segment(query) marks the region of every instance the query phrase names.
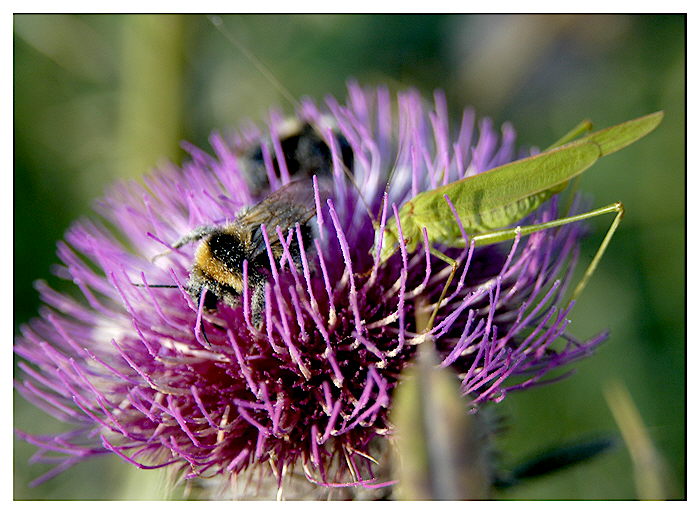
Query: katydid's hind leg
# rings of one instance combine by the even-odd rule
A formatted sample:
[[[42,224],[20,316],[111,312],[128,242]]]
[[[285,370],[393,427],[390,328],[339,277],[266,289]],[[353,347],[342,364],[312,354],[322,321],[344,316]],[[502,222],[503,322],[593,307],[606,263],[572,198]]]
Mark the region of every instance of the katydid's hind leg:
[[[520,226],[514,228],[482,233],[473,236],[472,241],[478,246],[492,244],[514,239],[516,234],[527,235],[543,230],[557,227],[607,214],[616,214],[605,236],[596,253],[584,272],[569,301],[577,299],[584,289],[595,270],[620,223],[625,211],[621,201],[607,206],[577,215],[562,218],[539,224]]]
[[[459,261],[451,258],[436,249],[431,247],[430,249],[430,253],[441,260],[450,265],[452,269],[444,286],[440,296],[432,312],[425,330],[427,332],[432,330],[438,311],[447,293],[447,291],[453,280],[459,266]]]
[[[565,202],[563,205],[563,212],[567,213],[572,212],[572,209],[577,199],[577,191],[579,191],[579,185],[582,179],[583,175],[581,174],[571,180],[568,187],[568,194]]]
[[[609,207],[615,208],[611,212],[616,212],[616,215],[611,224],[607,232],[596,253],[584,272],[584,274],[575,288],[570,300],[572,301],[577,299],[580,295],[597,267],[614,234],[619,226],[625,212],[624,205],[620,202],[618,202]]]
[[[543,150],[543,152],[546,152],[563,145],[573,141],[578,138],[584,135],[592,130],[593,126],[591,121],[586,119],[581,122],[572,129],[566,134],[550,146]]]

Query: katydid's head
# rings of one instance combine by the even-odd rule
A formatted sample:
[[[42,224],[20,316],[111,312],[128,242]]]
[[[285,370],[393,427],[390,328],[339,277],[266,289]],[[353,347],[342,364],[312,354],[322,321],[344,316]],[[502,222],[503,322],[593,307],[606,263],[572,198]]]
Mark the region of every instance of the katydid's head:
[[[399,240],[397,234],[392,230],[387,228],[382,233],[378,233],[381,237],[383,234],[383,239],[381,242],[381,248],[380,261],[383,263],[390,257],[396,253]],[[379,247],[379,245],[375,245],[374,249]]]
[[[302,224],[279,226],[285,212],[271,213],[262,221],[255,206],[291,179],[276,115],[262,128],[244,128],[227,139],[214,133],[212,157],[197,149],[180,170],[168,167],[147,178],[147,188],[135,182],[118,186],[106,194],[99,208],[109,223],[77,221],[59,245],[60,275],[78,285],[80,293],[60,293],[41,283],[38,287],[46,308],[23,329],[14,346],[23,372],[16,389],[47,412],[75,426],[61,435],[39,435],[40,427],[19,435],[40,448],[39,459],[48,448],[64,458],[57,469],[98,454],[111,453],[140,468],[171,466],[185,479],[218,475],[233,483],[238,476],[274,480],[275,489],[285,483],[288,491],[305,490],[319,496],[347,494],[338,485],[362,486],[381,495],[386,488],[393,394],[421,344],[434,345],[440,365],[458,377],[465,410],[502,400],[512,391],[533,386],[549,372],[589,354],[605,337],[602,333],[582,342],[567,333],[569,305],[558,302],[567,284],[560,279],[575,262],[582,231],[575,223],[486,247],[459,246],[435,234],[466,235],[468,202],[439,198],[434,207],[437,218],[419,222],[400,209],[422,193],[465,179],[519,158],[511,125],[498,126],[466,109],[460,119],[449,119],[444,93],[436,92],[431,104],[413,89],[392,96],[387,88],[365,89],[351,82],[347,100],[303,101],[294,115],[316,135],[311,150],[322,148],[323,158],[308,164],[313,174],[326,180],[327,202],[315,195]],[[236,286],[237,302],[219,302],[218,309],[209,311],[186,291],[197,244],[174,245],[186,233],[243,219],[253,227],[245,241],[255,262],[235,262]],[[557,218],[556,197],[533,208],[527,223],[542,223]],[[269,178],[250,184],[244,170],[262,168]],[[296,150],[306,141],[297,141],[293,157],[297,161],[320,152]],[[260,147],[263,157],[248,167],[244,162]],[[256,280],[254,271],[264,270],[264,277]],[[152,256],[173,250],[152,263]],[[221,255],[232,250],[222,242]]]
[[[381,246],[380,258],[380,262],[384,263],[393,255],[400,254],[402,250],[408,253],[413,253],[418,245],[421,230],[415,225],[410,217],[402,217],[403,221],[399,227],[396,217],[392,217],[387,224],[383,231],[379,230],[376,231],[376,242],[370,253],[376,254]]]

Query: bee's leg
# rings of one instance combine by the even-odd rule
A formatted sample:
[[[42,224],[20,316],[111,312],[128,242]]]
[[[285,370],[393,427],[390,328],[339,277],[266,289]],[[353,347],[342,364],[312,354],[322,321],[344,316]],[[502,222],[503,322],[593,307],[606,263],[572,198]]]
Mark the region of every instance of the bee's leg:
[[[293,236],[289,247],[289,253],[297,269],[301,270],[302,266],[301,249],[298,241],[296,237]],[[300,227],[302,241],[304,248],[308,248],[312,245],[313,237],[313,232],[311,227],[307,224],[302,224]]]
[[[173,248],[179,248],[191,242],[199,240],[207,236],[220,229],[221,228],[214,225],[204,225],[196,228],[187,234],[182,237],[173,244]]]
[[[206,332],[203,317],[204,311],[215,311],[220,298],[230,304],[228,300],[228,294],[224,292],[216,282],[207,278],[200,273],[193,272],[187,284],[186,289],[197,308],[197,318],[195,326],[195,337],[201,344],[202,342],[199,338],[199,332],[208,346],[212,346]]]
[[[219,295],[219,286],[215,281],[211,280],[203,274],[197,269],[193,269],[186,286],[186,290],[194,303],[196,307],[201,303],[202,299],[201,297],[204,291],[205,296],[203,306],[204,309],[211,310],[216,308],[217,298]]]
[[[212,345],[206,333],[205,326],[204,324],[201,324],[201,333],[206,343],[209,347],[212,347]]]
[[[211,225],[198,227],[175,242],[171,246],[169,249],[156,255],[151,258],[151,263],[162,257],[169,254],[172,250],[177,249],[191,242],[196,241],[216,231],[218,227]]]
[[[197,297],[197,307],[196,320],[194,330],[195,339],[204,347],[204,345],[198,335],[201,334],[207,346],[212,347],[205,330],[205,325],[203,322],[203,312],[206,308],[206,303],[211,294],[211,293],[205,286],[195,293]]]
[[[262,323],[262,319],[265,308],[265,287],[267,282],[264,280],[260,280],[255,283],[251,300],[251,304],[252,321],[255,327],[259,329]]]
[[[203,302],[203,309],[210,312],[216,311],[220,301],[221,302],[233,308],[240,306],[241,302],[241,297],[240,293],[229,287],[207,278],[205,281],[198,283],[199,289],[195,288],[194,292],[190,292],[191,295],[196,294],[195,302],[201,302],[201,291],[206,287],[206,295]]]

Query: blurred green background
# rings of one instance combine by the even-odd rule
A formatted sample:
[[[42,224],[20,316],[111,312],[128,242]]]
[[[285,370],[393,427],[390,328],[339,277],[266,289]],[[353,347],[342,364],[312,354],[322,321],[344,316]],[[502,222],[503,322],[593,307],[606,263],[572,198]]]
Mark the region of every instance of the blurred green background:
[[[522,144],[546,146],[586,117],[600,128],[660,109],[667,111],[662,127],[641,142],[600,162],[580,183],[598,206],[623,200],[628,212],[600,267],[575,310],[571,331],[584,339],[609,326],[613,334],[595,356],[579,363],[576,374],[564,382],[511,395],[495,411],[506,417],[508,427],[498,441],[505,463],[512,463],[540,449],[591,434],[619,432],[603,393],[615,381],[627,388],[658,454],[665,461],[666,497],[685,497],[686,380],[685,363],[685,16],[568,15],[296,16],[225,16],[225,27],[272,70],[294,97],[309,95],[320,100],[327,93],[344,99],[346,78],[353,77],[363,84],[388,84],[393,91],[413,85],[429,96],[436,87],[445,90],[453,115],[468,105],[499,123],[512,120]],[[31,282],[40,277],[61,288],[61,281],[50,277],[50,266],[56,262],[55,245],[72,220],[90,212],[90,205],[114,179],[139,176],[163,160],[182,161],[179,141],[184,139],[208,149],[209,131],[234,126],[245,119],[263,120],[270,105],[292,110],[279,92],[204,16],[62,15],[23,15],[14,17],[14,331],[36,313],[39,303]],[[15,440],[14,489],[15,499],[156,499],[162,479],[157,473],[136,471],[114,456],[85,463],[32,490],[26,485],[46,468],[26,464],[32,447]],[[624,443],[614,451],[583,465],[512,488],[497,497],[527,499],[624,499],[640,497],[633,461]],[[58,425],[15,394],[15,427],[49,432]],[[594,220],[591,234],[583,253],[591,257],[611,219]]]

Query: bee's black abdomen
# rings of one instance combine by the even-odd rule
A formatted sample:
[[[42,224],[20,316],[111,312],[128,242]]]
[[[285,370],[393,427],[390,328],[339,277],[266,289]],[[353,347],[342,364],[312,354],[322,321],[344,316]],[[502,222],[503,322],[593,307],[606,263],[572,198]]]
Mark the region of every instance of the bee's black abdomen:
[[[286,158],[290,175],[301,173],[307,176],[317,175],[322,176],[330,176],[332,169],[332,154],[330,148],[310,124],[305,124],[300,134],[288,138],[282,141],[283,152]],[[353,166],[353,153],[347,139],[339,133],[333,132],[344,165],[351,173]]]
[[[309,177],[316,175],[320,177],[330,177],[333,168],[331,149],[312,126],[306,122],[298,133],[291,135],[280,140],[281,149],[284,157],[288,173],[292,178]],[[262,148],[260,146],[250,154],[249,158],[255,169],[254,175],[251,179],[258,182],[255,186],[260,187],[266,180],[267,174],[265,170]],[[333,134],[344,165],[350,173],[352,173],[354,158],[350,144],[344,136],[334,131]],[[277,157],[272,150],[273,163],[275,174],[280,177],[280,170]]]
[[[337,139],[339,146],[343,162],[348,171],[352,176],[353,172],[354,158],[354,154],[350,145],[346,138],[342,134],[337,134]]]

